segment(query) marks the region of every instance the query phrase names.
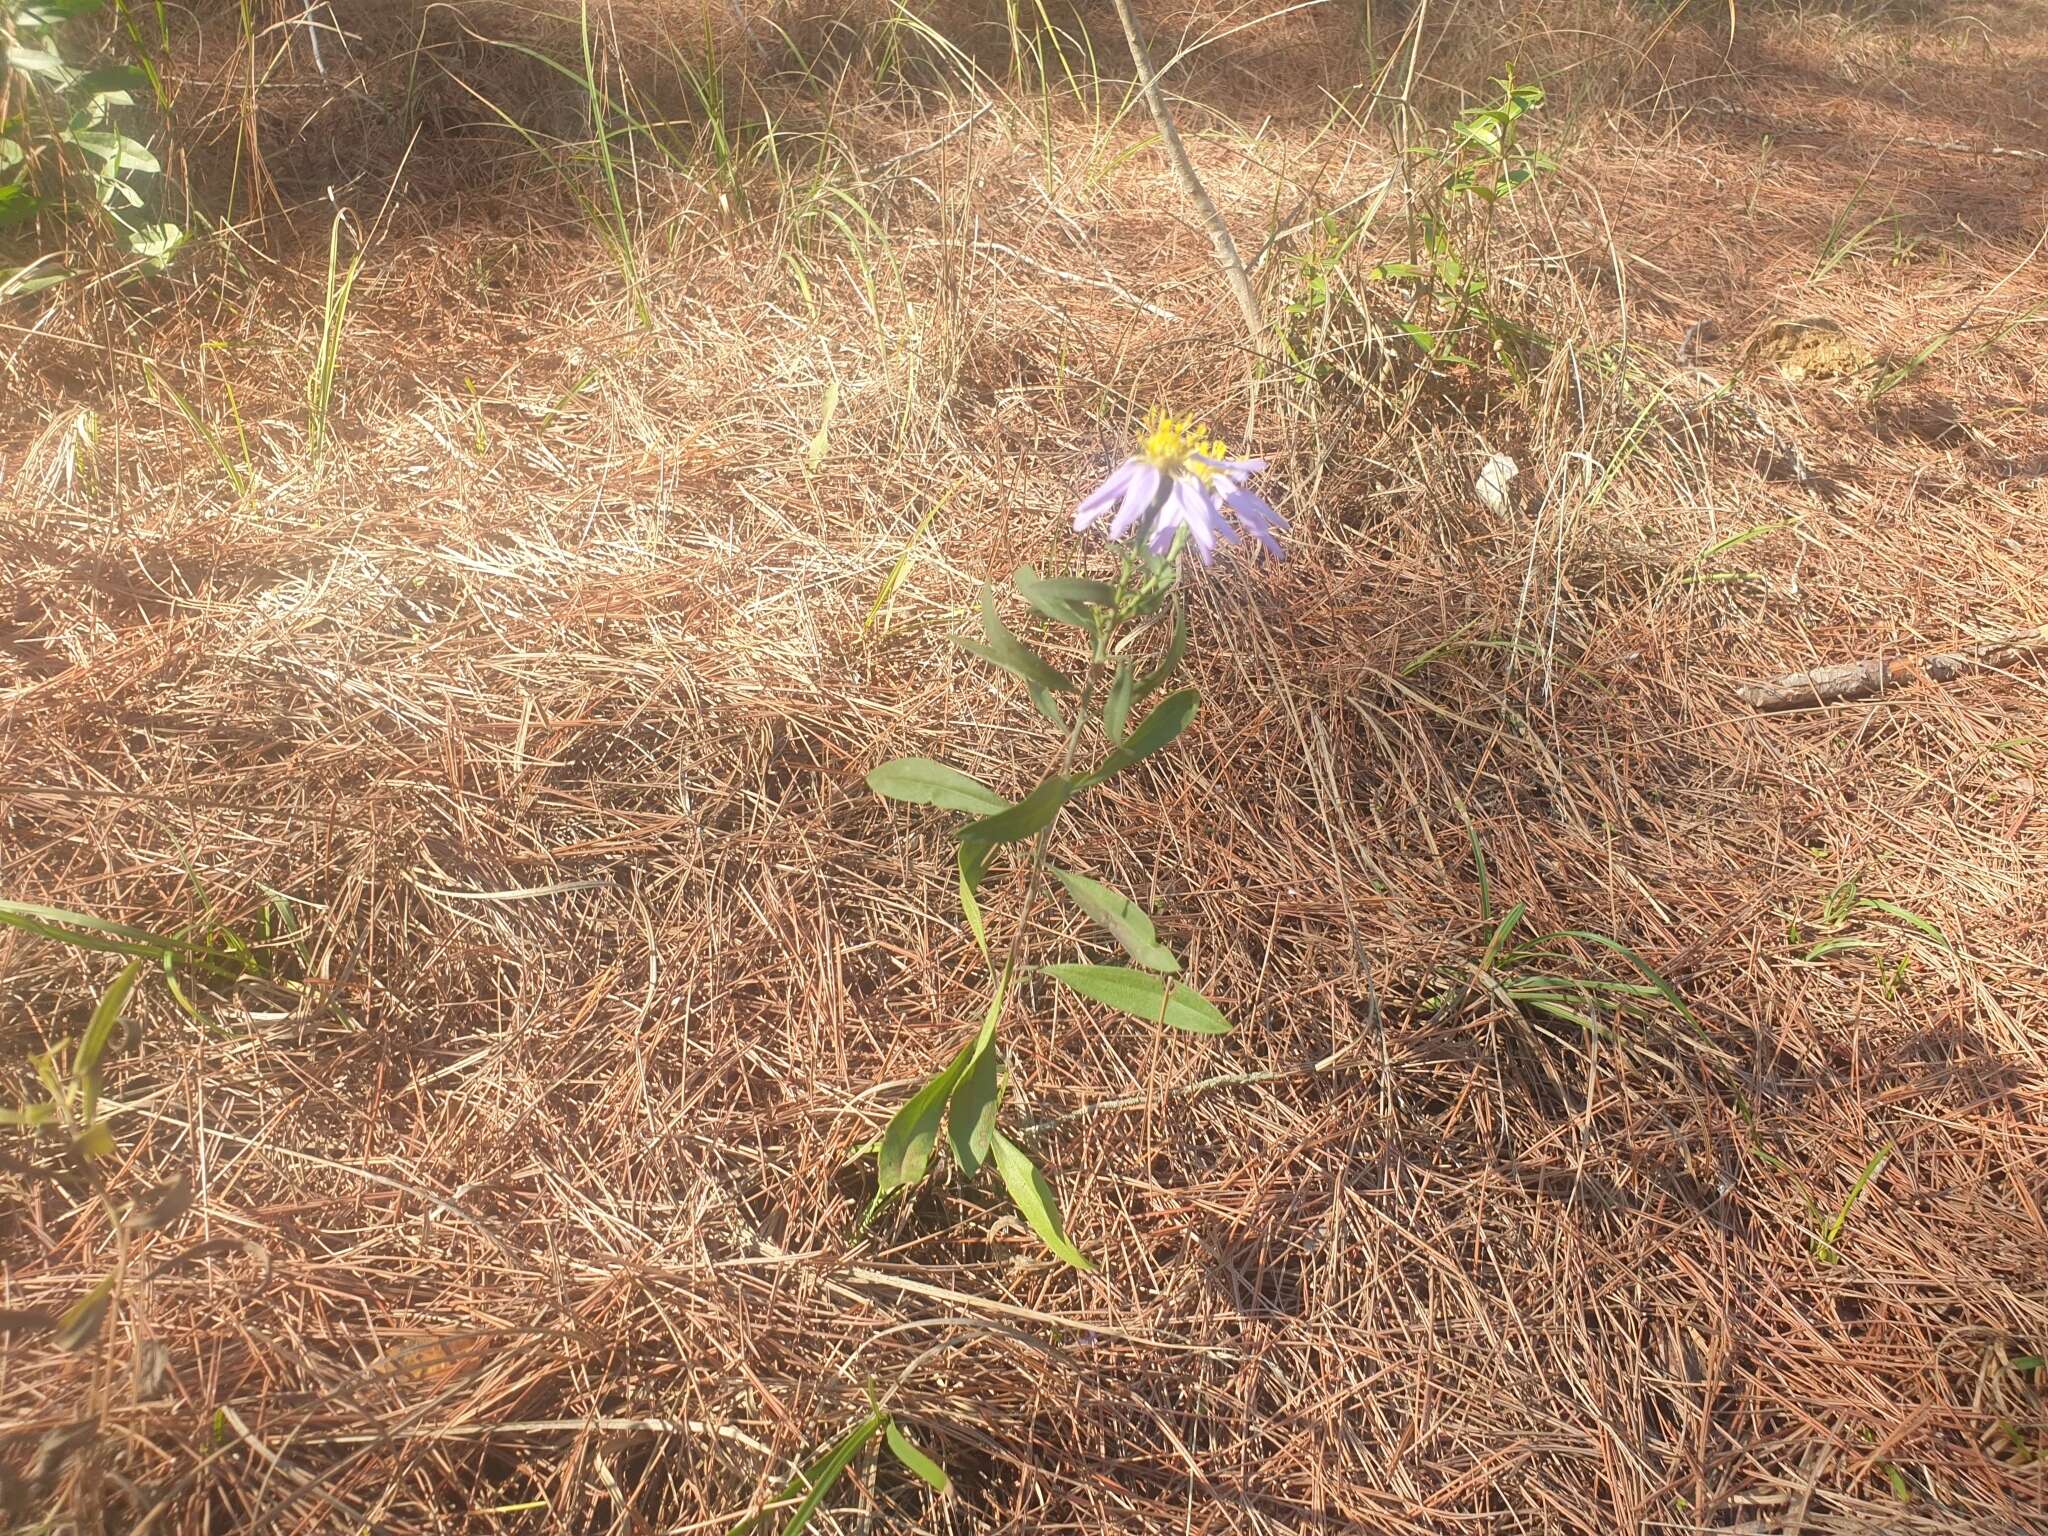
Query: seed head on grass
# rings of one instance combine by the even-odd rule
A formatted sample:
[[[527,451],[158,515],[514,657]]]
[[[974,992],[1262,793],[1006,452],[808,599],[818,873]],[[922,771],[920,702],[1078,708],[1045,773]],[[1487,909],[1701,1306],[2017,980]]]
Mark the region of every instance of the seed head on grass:
[[[1155,416],[1135,455],[1127,459],[1078,505],[1074,521],[1076,532],[1086,529],[1115,507],[1108,532],[1111,539],[1124,539],[1136,531],[1154,555],[1170,554],[1183,527],[1205,565],[1211,562],[1219,544],[1238,542],[1238,533],[1225,518],[1226,509],[1276,559],[1286,558],[1275,533],[1289,529],[1288,520],[1259,495],[1244,488],[1244,481],[1265,469],[1265,460],[1231,458],[1226,444],[1210,436],[1206,427],[1164,413]]]

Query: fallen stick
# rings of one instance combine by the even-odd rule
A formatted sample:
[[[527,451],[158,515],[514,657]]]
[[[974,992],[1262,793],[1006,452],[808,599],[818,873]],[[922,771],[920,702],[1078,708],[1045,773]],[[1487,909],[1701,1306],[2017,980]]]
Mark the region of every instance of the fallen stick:
[[[2011,632],[1956,652],[1932,654],[1916,658],[1880,656],[1781,676],[1771,681],[1735,688],[1737,697],[1759,711],[1773,711],[1879,698],[1890,690],[1923,679],[1946,683],[1970,672],[2002,669],[2033,653],[2048,650],[2048,624],[2036,630]]]

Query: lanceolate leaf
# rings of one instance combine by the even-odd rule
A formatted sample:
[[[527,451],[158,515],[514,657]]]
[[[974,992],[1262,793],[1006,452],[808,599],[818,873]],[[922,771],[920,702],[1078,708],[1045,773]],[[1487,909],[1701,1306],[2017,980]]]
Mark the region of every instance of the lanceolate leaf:
[[[892,1418],[885,1424],[885,1439],[890,1450],[902,1464],[930,1486],[935,1492],[944,1493],[950,1486],[950,1478],[941,1466],[912,1442]]]
[[[876,793],[897,801],[924,804],[980,816],[994,815],[1010,808],[1010,802],[971,776],[949,766],[924,757],[904,757],[880,765],[867,774],[867,783]]]
[[[1034,682],[1027,682],[1026,687],[1034,705],[1045,719],[1057,729],[1065,729],[1067,722],[1053,691]]]
[[[992,1149],[997,1168],[1009,1195],[1029,1225],[1054,1254],[1077,1269],[1092,1270],[1094,1266],[1069,1238],[1062,1223],[1055,1193],[1028,1155],[998,1131],[992,1137]]]
[[[0,185],[0,230],[32,219],[41,204],[41,200],[17,183]],[[12,140],[0,139],[0,171],[7,170],[22,158],[19,149]]]
[[[132,139],[111,130],[81,129],[70,133],[69,139],[77,148],[112,167],[127,171],[159,173],[162,167],[147,147]]]
[[[978,1173],[989,1152],[999,1095],[1000,1056],[992,1042],[976,1050],[950,1100],[948,1129],[952,1149],[962,1173],[970,1177]]]
[[[1096,620],[1086,611],[1091,607],[1109,608],[1115,601],[1115,589],[1103,582],[1076,578],[1041,578],[1033,567],[1023,566],[1013,575],[1013,583],[1021,596],[1035,611],[1056,622],[1083,629],[1093,629]]]
[[[1143,909],[1114,889],[1079,874],[1056,868],[1052,871],[1078,906],[1116,939],[1135,962],[1151,970],[1173,973],[1181,968],[1172,953],[1157,942],[1153,921]]]
[[[59,87],[65,87],[77,78],[77,73],[64,63],[62,59],[48,50],[24,47],[17,44],[10,48],[6,62],[13,69],[48,80]]]
[[[1697,1028],[1703,1028],[1694,1012],[1676,987],[1627,945],[1607,935],[1592,931],[1566,929],[1549,937],[1554,938],[1570,938],[1604,947],[1624,958],[1641,974],[1655,991],[1678,1013]]]
[[[781,1536],[795,1536],[804,1530],[832,1488],[871,1438],[888,1422],[887,1413],[877,1410],[859,1423],[824,1453],[802,1469],[783,1489],[776,1502],[782,1503],[802,1492],[806,1495],[781,1528]],[[731,1529],[727,1536],[749,1536],[767,1516],[754,1516]]]
[[[985,956],[989,952],[984,919],[976,895],[984,874],[991,845],[963,840],[957,848],[958,889],[965,918],[979,948]]]
[[[1105,733],[1113,744],[1122,744],[1128,735],[1128,718],[1134,699],[1135,679],[1127,661],[1119,665],[1106,692],[1103,711],[1103,721]]]
[[[959,834],[962,840],[986,846],[1019,842],[1029,839],[1051,822],[1076,789],[1074,781],[1055,774],[1049,776],[1025,799],[1006,811],[968,824]]]
[[[55,1341],[61,1349],[76,1350],[92,1342],[100,1332],[110,1306],[116,1278],[110,1274],[98,1282],[77,1302],[72,1305],[58,1320]]]
[[[1080,782],[1080,788],[1091,787],[1171,744],[1196,715],[1200,702],[1197,690],[1190,688],[1170,694],[1132,731],[1125,742],[1111,751],[1097,768]]]
[[[1140,701],[1171,680],[1185,653],[1188,637],[1185,610],[1176,602],[1174,609],[1172,630],[1168,648],[1159,665],[1138,680],[1134,696]]]
[[[915,1094],[890,1121],[877,1154],[878,1198],[919,1180],[924,1176],[948,1098],[968,1065],[974,1046],[972,1041],[961,1049],[949,1065]]]
[[[108,1043],[128,997],[141,973],[143,961],[139,959],[130,962],[116,977],[95,1008],[81,1042],[73,1071],[81,1076],[94,1071]]]
[[[64,909],[21,902],[0,900],[0,922],[37,935],[88,949],[153,956],[196,948],[182,939]]]
[[[1028,647],[1003,625],[996,612],[992,590],[984,584],[980,604],[986,644],[964,639],[955,643],[1028,682],[1053,692],[1074,692],[1076,684]]]
[[[147,72],[134,66],[118,65],[94,69],[85,73],[74,83],[73,97],[115,106],[134,106],[136,99],[151,92],[152,85]]]
[[[1086,964],[1059,964],[1041,968],[1076,993],[1140,1019],[1194,1033],[1221,1034],[1233,1028],[1229,1020],[1199,992],[1183,984],[1167,982],[1160,977],[1121,966]]]
[[[72,1149],[76,1155],[88,1161],[96,1161],[114,1154],[117,1147],[107,1122],[97,1120],[83,1126],[72,1139]]]

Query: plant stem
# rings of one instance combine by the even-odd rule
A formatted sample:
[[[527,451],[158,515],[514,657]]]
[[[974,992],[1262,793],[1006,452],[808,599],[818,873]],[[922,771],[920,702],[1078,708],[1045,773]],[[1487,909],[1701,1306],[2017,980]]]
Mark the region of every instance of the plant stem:
[[[1114,0],[1138,77],[1139,87],[1159,131],[1168,163],[1198,212],[1215,249],[1217,260],[1239,306],[1253,353],[1262,354],[1264,330],[1259,307],[1245,267],[1227,227],[1194,168],[1178,132],[1128,0]]]
[[[1058,820],[1057,815],[1036,833],[1031,844],[1023,902],[997,979],[998,995],[1006,1001],[1021,955],[1023,939],[1041,887],[1051,833]],[[1073,722],[1067,733],[1054,773],[1063,777],[1071,767],[1090,714],[1101,671],[1106,664],[1112,625],[1105,621],[1097,631]]]

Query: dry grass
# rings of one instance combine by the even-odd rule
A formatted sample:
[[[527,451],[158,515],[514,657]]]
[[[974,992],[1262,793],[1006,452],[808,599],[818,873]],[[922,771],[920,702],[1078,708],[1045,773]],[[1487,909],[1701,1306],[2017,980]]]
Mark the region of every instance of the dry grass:
[[[1501,302],[1568,343],[1526,382],[1476,368],[1383,397],[1249,380],[1226,295],[1126,96],[1104,10],[1096,96],[1014,78],[997,7],[936,18],[984,67],[978,83],[868,13],[789,26],[820,68],[761,87],[791,136],[783,164],[634,163],[645,333],[582,206],[452,78],[573,135],[574,110],[433,12],[443,70],[365,41],[323,82],[294,50],[258,114],[276,203],[143,301],[58,289],[0,313],[0,562],[0,894],[152,925],[255,925],[279,894],[294,925],[265,981],[209,993],[196,1021],[146,978],[139,1041],[109,1067],[120,1197],[188,1175],[194,1204],[166,1230],[133,1234],[120,1305],[96,1347],[66,1353],[12,1312],[0,1364],[7,1495],[25,1529],[722,1531],[884,1390],[957,1481],[943,1502],[888,1465],[861,1466],[830,1503],[837,1530],[2032,1532],[2048,1530],[2047,677],[2021,671],[1788,718],[1751,716],[1734,682],[2048,619],[2048,427],[2041,376],[2048,163],[2018,152],[2039,141],[2040,11],[1740,17],[1740,26],[1586,3],[1377,18],[1380,55],[1416,19],[1423,125],[1511,57],[1554,92],[1537,132],[1566,168],[1496,232]],[[940,1181],[865,1236],[863,1145],[978,1011],[976,958],[952,909],[941,830],[863,789],[876,760],[928,751],[1016,789],[1048,750],[1035,716],[947,645],[979,580],[1066,558],[1065,508],[1144,403],[1165,398],[1257,435],[1300,530],[1289,564],[1227,563],[1200,584],[1192,671],[1208,702],[1182,747],[1092,799],[1065,836],[1075,856],[1150,902],[1237,1033],[1189,1046],[1043,992],[1010,1025],[1022,1122],[1099,1273],[1064,1270],[988,1189]],[[1219,38],[1178,73],[1193,151],[1247,249],[1397,169],[1391,104],[1339,132],[1316,94],[1366,77],[1355,13],[1202,21]],[[1486,903],[1625,941],[1684,993],[1605,1038],[1540,1026],[1479,977]],[[0,1306],[60,1312],[116,1262],[108,1208],[52,1144],[7,1133]],[[1895,356],[1958,329],[1900,389],[1744,375],[1738,345],[1761,319],[1817,312]],[[114,965],[11,932],[0,938],[10,1065],[79,1028]],[[344,342],[332,447],[308,457],[303,404],[326,272],[328,180],[371,236]],[[247,124],[205,39],[187,39],[194,182],[225,187]],[[249,464],[247,499],[141,366],[146,358]],[[946,496],[884,625],[863,626],[876,589],[933,499]],[[1512,516],[1484,511],[1471,483],[1491,451],[1522,464]],[[1405,249],[1397,191],[1355,253],[1354,274]],[[561,45],[549,24],[464,7],[475,32]],[[328,115],[383,124],[353,182]],[[729,69],[787,62],[716,12]],[[1303,234],[1259,269],[1277,313]],[[1829,1245],[1824,1229],[1882,1149],[1893,1150]],[[1567,969],[1610,975],[1615,957],[1580,942]]]

